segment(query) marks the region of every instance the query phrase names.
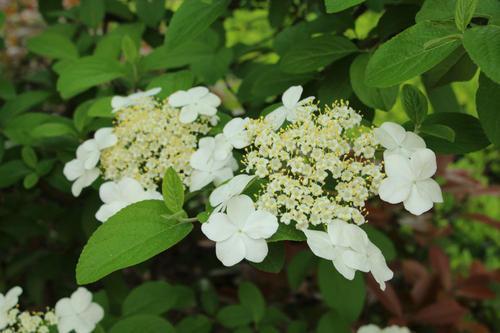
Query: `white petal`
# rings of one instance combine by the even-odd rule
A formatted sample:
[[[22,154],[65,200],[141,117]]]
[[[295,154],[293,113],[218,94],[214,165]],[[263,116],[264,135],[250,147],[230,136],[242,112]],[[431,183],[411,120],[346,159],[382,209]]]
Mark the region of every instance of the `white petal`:
[[[198,112],[196,107],[192,105],[187,105],[182,107],[179,117],[180,122],[185,124],[187,123],[191,123],[196,120],[198,116]]]
[[[221,103],[221,99],[216,95],[212,93],[208,93],[199,99],[199,103],[205,105],[210,106],[214,108],[217,108]]]
[[[331,242],[330,238],[326,232],[313,230],[304,230],[304,234],[306,235],[307,243],[312,252],[317,256],[325,259],[332,260],[335,258],[334,250],[334,246]]]
[[[382,331],[378,326],[371,324],[370,325],[366,325],[359,328],[356,333],[382,333]]]
[[[298,85],[300,86],[292,86],[286,90],[282,96],[282,102],[284,106],[288,109],[293,109],[299,101],[303,90],[302,86]]]
[[[392,154],[384,157],[384,165],[385,173],[388,175],[386,176],[400,179],[413,180],[414,178],[414,174],[409,161],[407,157],[397,154]]]
[[[94,329],[96,324],[103,319],[104,315],[104,311],[102,307],[98,304],[96,303],[91,303],[84,312],[79,314],[81,318],[89,327],[91,332]]]
[[[213,181],[213,176],[210,172],[199,170],[195,170],[191,173],[190,180],[190,191],[193,192],[199,190],[207,185]]]
[[[250,144],[249,138],[246,132],[245,127],[248,119],[234,118],[226,124],[223,130],[224,135],[234,148],[238,149],[242,149]]]
[[[409,197],[404,202],[404,207],[411,213],[415,215],[420,215],[425,212],[429,210],[433,207],[433,201],[429,198],[425,196],[425,193],[420,193],[418,189],[417,185],[413,185]]]
[[[100,170],[96,168],[89,170],[85,170],[85,172],[76,180],[75,181],[72,186],[72,192],[75,197],[79,196],[83,188],[90,186],[99,176],[100,174]]]
[[[263,239],[253,239],[244,235],[240,238],[243,240],[245,247],[245,259],[252,262],[256,263],[260,263],[264,260],[268,253],[268,247],[267,242]]]
[[[118,96],[114,96],[111,101],[111,105],[113,109],[112,111],[113,113],[117,111],[122,108],[127,107],[129,104],[130,106],[130,99],[126,97]]]
[[[61,333],[66,333],[73,332],[74,329],[77,324],[80,320],[78,316],[76,314],[65,317],[59,318],[58,319],[58,324],[57,322],[58,332]]]
[[[99,148],[95,139],[89,139],[82,143],[78,148],[76,152],[77,159],[82,160],[84,164],[85,169],[92,169],[98,164],[100,156],[100,152]]]
[[[97,147],[101,150],[112,146],[117,143],[117,138],[113,133],[113,129],[111,128],[102,128],[98,130],[97,130],[94,135],[94,139],[96,140]]]
[[[366,253],[367,246],[369,242],[368,237],[365,231],[358,226],[354,224],[349,223],[346,227],[345,234],[346,238],[347,238],[349,243],[349,247],[360,253]]]
[[[248,175],[244,174],[236,176],[226,183],[215,189],[210,195],[209,200],[212,207],[218,206],[220,204],[228,200],[232,197],[241,194],[250,181],[255,177]]]
[[[75,312],[71,304],[71,302],[70,298],[62,298],[56,303],[55,308],[55,313],[57,317],[64,317],[71,316],[75,314]]]
[[[238,263],[244,259],[246,255],[245,244],[240,235],[242,234],[235,234],[227,240],[220,242],[216,242],[216,255],[219,260],[226,266],[232,266]]]
[[[213,116],[217,113],[217,109],[215,107],[208,105],[204,104],[200,104],[202,103],[200,102],[195,104],[191,107],[196,108],[197,113],[201,115],[209,116],[209,117]]]
[[[237,227],[230,221],[226,214],[220,213],[214,213],[210,215],[209,220],[201,225],[201,229],[205,236],[211,240],[218,242],[226,240],[238,231]]]
[[[385,122],[378,128],[374,129],[374,133],[376,137],[382,146],[387,149],[393,149],[398,147],[402,143],[406,136],[406,131],[403,127],[398,124],[391,122]]]
[[[327,232],[330,238],[330,241],[334,246],[349,247],[350,243],[347,234],[348,223],[342,220],[338,219],[334,219],[328,224],[327,228]]]
[[[21,287],[17,286],[11,288],[5,295],[3,302],[3,309],[8,310],[14,307],[18,304],[18,300],[23,291]],[[0,302],[0,307],[1,309],[2,305]]]
[[[213,150],[206,149],[202,148],[200,148],[191,155],[190,160],[190,164],[193,169],[208,171],[212,170],[211,169],[211,165],[210,160],[212,158]]]
[[[397,178],[392,178],[390,177],[383,180],[380,185],[378,191],[379,195],[382,200],[390,203],[395,204],[405,201],[409,197],[412,185],[412,183],[408,180],[401,179]]]
[[[63,171],[63,173],[65,176],[69,181],[73,181],[79,177],[85,172],[83,160],[73,159],[65,164]]]
[[[435,180],[431,179],[427,179],[419,181],[416,183],[419,193],[420,193],[424,196],[430,198],[433,202],[437,202],[439,203],[443,202],[443,199],[441,189],[439,185]]]
[[[205,149],[209,151],[213,151],[215,148],[216,143],[214,137],[204,137],[200,139],[198,143],[198,148],[201,149]]]
[[[214,184],[217,186],[228,180],[232,178],[234,174],[232,168],[230,167],[224,167],[213,172],[214,180]]]
[[[198,86],[199,87],[194,87],[188,90],[188,92],[193,101],[197,101],[201,99],[201,98],[209,93],[209,91],[206,87]]]
[[[251,198],[245,195],[241,195],[230,199],[227,204],[227,214],[232,223],[243,228],[247,220],[251,214],[255,212],[254,204]]]
[[[168,97],[168,104],[174,107],[182,107],[190,104],[194,102],[188,92],[180,90],[174,93]]]
[[[118,186],[118,184],[112,181],[110,181],[103,183],[99,188],[99,195],[101,200],[105,203],[111,203],[117,201],[123,201],[123,199],[121,195],[121,192]]]
[[[414,150],[422,148],[426,148],[426,146],[425,142],[421,137],[416,134],[412,132],[406,132],[405,138],[404,139],[401,144],[404,148],[411,152],[415,151]]]
[[[358,270],[365,272],[368,272],[370,269],[370,265],[368,259],[368,257],[364,254],[355,251],[349,250],[347,250],[343,252],[342,256],[342,260],[345,265],[353,269]]]
[[[277,231],[278,227],[278,222],[277,217],[270,213],[265,211],[257,210],[249,215],[243,228],[243,232],[248,236],[254,239],[266,239],[270,237]]]
[[[349,280],[353,280],[355,275],[356,270],[350,267],[348,267],[344,261],[343,255],[343,251],[338,249],[336,251],[336,257],[333,261],[334,266],[340,274]]]
[[[97,220],[104,223],[105,222],[114,215],[127,206],[127,203],[122,201],[117,201],[107,204],[103,204],[97,211],[95,216]]]
[[[215,148],[214,154],[214,158],[218,160],[226,160],[231,152],[233,148],[233,146],[227,141],[226,137],[222,134],[218,134],[215,138],[216,145]]]
[[[267,115],[265,118],[266,121],[270,122],[273,127],[273,129],[277,130],[278,129],[282,126],[285,121],[287,116],[287,112],[286,108],[282,107],[279,107]]]
[[[153,88],[144,92],[144,95],[147,96],[152,96],[156,95],[161,92],[162,88],[160,87],[157,87]]]
[[[369,258],[370,262],[371,268],[370,270],[375,280],[378,282],[381,289],[385,291],[385,281],[391,280],[394,274],[387,265],[384,257],[382,253],[375,245],[371,243],[371,254]]]
[[[157,191],[151,190],[147,191],[145,191],[143,195],[143,200],[163,200],[163,195]]]
[[[71,303],[71,304],[74,310],[78,313],[82,313],[90,304],[92,300],[92,295],[86,288],[80,287],[71,295],[70,299]]]
[[[428,149],[419,149],[411,154],[410,161],[411,167],[415,176],[415,179],[421,180],[432,177],[435,173],[437,169],[436,156],[432,150]]]
[[[130,203],[134,203],[143,199],[144,195],[144,190],[141,184],[136,180],[132,178],[128,177],[123,177],[118,183],[118,188],[120,192],[120,196],[122,197],[124,201]]]

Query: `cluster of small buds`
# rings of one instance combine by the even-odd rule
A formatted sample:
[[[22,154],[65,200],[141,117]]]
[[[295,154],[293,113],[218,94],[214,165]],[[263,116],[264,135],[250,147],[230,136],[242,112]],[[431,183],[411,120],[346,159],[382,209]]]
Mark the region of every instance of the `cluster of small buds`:
[[[121,108],[115,113],[116,117],[113,131],[117,138],[117,143],[103,151],[101,157],[101,166],[105,179],[109,180],[118,181],[126,177],[133,178],[148,190],[157,190],[166,169],[173,167],[186,184],[191,173],[190,158],[196,149],[199,137],[206,135],[210,129],[210,118],[203,116],[190,123],[182,123],[179,119],[180,110],[171,106],[165,102],[156,102],[150,97],[147,102],[132,105]]]
[[[2,332],[5,333],[48,333],[54,330],[57,325],[57,317],[52,309],[47,309],[46,312],[39,312],[19,311],[18,306],[10,310],[7,315],[7,325]]]
[[[257,207],[280,217],[280,222],[287,224],[294,220],[298,229],[306,229],[310,225],[326,224],[334,218],[361,224],[365,222],[365,202],[378,192],[378,186],[384,178],[381,165],[373,159],[377,143],[371,129],[361,126],[361,116],[346,103],[338,102],[317,112],[305,112],[297,113],[293,123],[285,124],[276,132],[271,123],[263,119],[250,120],[246,126],[248,135],[253,145],[247,148],[243,161],[247,173],[266,179],[257,200]]]

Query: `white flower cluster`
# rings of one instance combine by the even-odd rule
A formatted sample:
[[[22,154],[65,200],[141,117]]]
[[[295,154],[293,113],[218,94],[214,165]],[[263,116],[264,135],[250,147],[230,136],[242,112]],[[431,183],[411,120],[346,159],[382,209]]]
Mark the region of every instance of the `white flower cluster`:
[[[21,312],[18,308],[18,298],[22,293],[22,289],[16,286],[10,290],[4,295],[0,293],[0,330],[4,333],[46,333],[53,332],[56,326],[59,333],[67,333],[71,332],[82,333],[89,333],[93,331],[98,323],[104,316],[104,312],[101,306],[92,302],[92,294],[84,288],[79,288],[72,294],[70,298],[64,298],[58,301],[54,310],[49,309],[45,312],[31,312],[25,311]]]
[[[442,193],[438,184],[435,180],[431,178],[435,173],[437,168],[436,159],[434,152],[427,148],[423,139],[413,132],[407,132],[402,126],[387,121],[374,131],[377,138],[385,149],[384,155],[385,171],[387,177],[380,185],[379,192],[380,198],[385,201],[394,204],[403,202],[405,208],[411,213],[415,215],[419,215],[431,209],[434,203],[438,203],[443,202]]]
[[[357,331],[357,333],[411,333],[409,329],[406,327],[402,327],[394,325],[384,328],[383,329],[373,324],[368,324],[370,325],[361,326]]]

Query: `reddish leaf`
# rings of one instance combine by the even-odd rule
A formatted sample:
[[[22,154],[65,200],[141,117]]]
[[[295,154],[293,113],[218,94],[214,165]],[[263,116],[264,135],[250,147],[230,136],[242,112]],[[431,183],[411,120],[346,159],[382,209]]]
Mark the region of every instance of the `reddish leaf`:
[[[458,322],[468,311],[467,309],[463,307],[458,303],[454,300],[447,299],[449,300],[441,300],[422,309],[415,314],[412,319],[413,322],[421,324],[440,325],[452,325]]]
[[[495,298],[496,294],[488,287],[493,280],[491,275],[483,273],[478,273],[480,274],[475,274],[460,282],[456,290],[456,295],[472,299],[482,300]]]
[[[465,322],[463,321],[459,323],[458,328],[460,332],[467,333],[490,333],[490,332],[489,328],[482,324],[475,322]]]
[[[390,283],[387,283],[385,291],[381,290],[378,284],[371,275],[367,275],[366,280],[369,290],[373,293],[378,300],[384,307],[388,311],[398,319],[403,317],[403,312],[402,308],[401,303],[394,289]]]
[[[435,271],[438,275],[442,285],[445,290],[450,290],[452,285],[452,281],[450,268],[448,256],[439,248],[434,246],[429,249],[429,257],[431,264]]]
[[[465,215],[465,217],[466,217],[482,223],[488,225],[497,229],[500,229],[500,221],[494,219],[482,214],[476,213],[470,213]]]

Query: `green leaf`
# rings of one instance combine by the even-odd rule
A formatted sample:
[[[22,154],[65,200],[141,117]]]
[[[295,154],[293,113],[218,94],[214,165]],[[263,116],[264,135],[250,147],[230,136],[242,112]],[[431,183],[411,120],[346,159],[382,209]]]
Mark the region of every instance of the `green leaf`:
[[[463,44],[468,53],[471,58],[489,78],[500,84],[500,26],[492,25],[476,27],[466,30],[463,36]]]
[[[45,31],[38,35],[31,38],[27,41],[27,49],[36,54],[50,58],[59,59],[74,59],[78,57],[78,52],[76,47],[69,38],[63,35]]]
[[[268,19],[271,26],[275,28],[282,26],[289,11],[289,9],[292,3],[292,0],[271,0],[269,6],[269,10]]]
[[[212,48],[207,44],[199,40],[192,40],[194,41],[189,41],[178,46],[172,46],[170,47],[162,46],[155,49],[149,54],[141,59],[139,63],[142,70],[145,71],[182,67],[191,63],[199,59],[209,53],[213,52]]]
[[[277,232],[271,237],[266,241],[270,242],[274,242],[287,240],[294,241],[305,241],[306,239],[305,234],[301,231],[297,229],[296,229],[294,225],[288,225],[281,223],[280,222]]]
[[[88,56],[77,60],[63,69],[57,82],[57,89],[63,98],[67,99],[76,95],[94,86],[105,83],[118,78],[123,77],[125,73],[120,63],[116,60],[108,58],[92,56]]]
[[[471,20],[473,16],[477,6],[478,0],[457,0],[456,4],[455,15],[455,23],[457,27],[460,31],[464,32]]]
[[[265,272],[274,273],[278,273],[282,270],[285,260],[285,251],[284,242],[274,242],[268,244],[269,252],[263,262],[259,263],[251,263],[251,265],[260,270]]]
[[[7,100],[14,98],[16,95],[16,90],[14,84],[8,79],[4,77],[0,76],[0,98]]]
[[[8,120],[14,116],[29,110],[40,104],[44,102],[48,99],[51,94],[50,92],[46,91],[33,90],[33,91],[24,92],[9,100],[5,103],[0,111],[0,123],[4,123]]]
[[[112,97],[110,96],[106,96],[108,97],[102,97],[97,99],[93,101],[89,108],[87,113],[89,117],[94,117],[113,118],[114,116],[112,112],[112,108],[111,103]]]
[[[24,146],[21,151],[21,153],[22,159],[25,164],[31,168],[36,168],[37,162],[38,164],[38,159],[36,153],[32,147],[28,146]]]
[[[175,295],[176,300],[177,300],[174,306],[174,309],[181,310],[185,310],[193,307],[196,303],[195,293],[192,288],[182,285],[174,285],[172,288],[172,295]]]
[[[351,64],[349,72],[351,85],[357,97],[366,105],[373,108],[387,111],[391,109],[396,101],[398,93],[398,87],[394,86],[386,88],[378,88],[370,87],[365,84],[365,79],[366,67],[369,61],[370,57],[368,54],[362,54],[355,58],[355,59]]]
[[[203,315],[199,314],[197,315],[191,315],[182,319],[176,326],[176,333],[207,333],[211,332],[212,328],[212,323],[210,319]]]
[[[99,0],[80,0],[79,14],[81,21],[89,27],[94,28],[98,27],[104,18],[105,12],[105,1]]]
[[[305,73],[314,71],[326,66],[333,62],[357,51],[357,47],[347,38],[333,35],[324,35],[319,37],[315,37],[302,41],[300,47],[291,48],[284,53],[280,61],[280,68],[283,72],[296,74],[299,73]]]
[[[26,189],[30,189],[34,187],[38,182],[39,180],[39,176],[34,172],[25,176],[23,180],[23,187]]]
[[[73,121],[74,125],[78,132],[82,132],[85,127],[89,123],[91,119],[88,115],[88,111],[93,102],[92,100],[87,100],[78,106],[75,110],[73,116]]]
[[[460,44],[459,40],[450,38],[444,39],[437,43],[431,47],[427,46],[429,42],[453,35],[457,33],[456,28],[449,24],[445,24],[429,22],[421,22],[405,30],[380,46],[371,58],[366,69],[366,84],[370,86],[383,87],[388,87],[410,79],[425,72],[439,63],[455,50]]]
[[[489,145],[489,140],[485,135],[478,119],[467,114],[452,112],[442,112],[429,115],[424,123],[424,127],[430,124],[437,124],[444,125],[452,129],[455,134],[455,138],[454,142],[432,136],[425,137],[425,140],[429,148],[439,153],[448,154],[464,154],[482,149]]]
[[[229,328],[233,328],[246,325],[252,321],[252,317],[247,308],[241,305],[230,305],[223,308],[218,312],[217,317],[218,322],[225,327]]]
[[[325,0],[325,5],[327,14],[328,13],[335,13],[340,12],[348,8],[355,6],[364,2],[366,1],[364,0]]]
[[[391,261],[395,259],[397,254],[395,247],[391,239],[382,232],[373,227],[374,226],[366,225],[363,228],[367,234],[370,241],[378,247],[382,252],[387,262]]]
[[[147,90],[157,87],[161,87],[161,92],[155,96],[161,99],[169,96],[173,93],[179,90],[186,90],[192,87],[194,82],[194,77],[191,71],[187,70],[181,70],[183,71],[171,72],[154,77],[147,86]]]
[[[191,66],[194,73],[198,76],[205,82],[209,84],[214,84],[217,80],[221,78],[228,72],[231,62],[233,58],[233,51],[229,48],[224,47],[213,53],[209,53],[200,57],[192,62]]]
[[[5,188],[10,186],[14,184],[31,172],[21,160],[12,160],[0,165],[0,188]]]
[[[457,0],[426,0],[415,18],[417,23],[428,20],[433,21],[446,21],[453,20],[455,13]],[[491,23],[498,24],[498,19],[500,16],[500,3],[496,0],[480,0],[478,3],[473,16],[486,18]]]
[[[439,138],[443,139],[450,142],[454,142],[455,138],[455,133],[453,129],[447,126],[438,124],[426,124],[420,128],[420,132],[424,134],[433,136]]]
[[[311,251],[307,250],[303,250],[295,255],[287,266],[287,276],[290,287],[294,290],[298,289],[298,288],[310,272],[312,267],[316,264],[318,258],[314,256]]]
[[[470,58],[463,47],[459,47],[444,60],[423,75],[424,82],[426,87],[432,87],[442,86],[453,82],[462,81],[468,81],[472,79],[477,71],[477,67]]]
[[[202,308],[206,313],[212,316],[215,314],[219,306],[219,301],[218,296],[216,291],[209,281],[204,279],[200,283],[201,285],[200,300]]]
[[[259,289],[253,284],[249,282],[244,282],[240,284],[238,291],[239,300],[243,307],[245,307],[247,311],[251,313],[254,322],[259,323],[264,316],[266,307],[265,301]]]
[[[41,139],[46,138],[50,138],[64,136],[68,136],[77,137],[78,135],[76,131],[73,127],[68,124],[61,122],[48,122],[50,123],[45,123],[38,126],[33,129],[31,134],[35,138]]]
[[[350,322],[355,321],[360,315],[364,305],[365,299],[365,284],[360,272],[357,272],[353,280],[348,280],[338,273],[331,261],[327,261],[322,259],[319,264],[318,279],[319,287],[325,303],[337,312],[341,317]]]
[[[89,239],[80,256],[76,270],[78,284],[86,284],[94,282],[114,271],[140,263],[164,251],[177,243],[189,234],[192,229],[192,224],[179,224],[175,221],[165,219],[161,216],[170,213],[162,201],[154,200],[149,200],[136,203],[126,207],[113,216],[105,223],[99,227]]]
[[[427,114],[428,108],[428,104],[426,96],[417,88],[409,84],[405,84],[402,88],[402,101],[403,107],[407,115],[413,123],[417,126],[421,125]]]
[[[136,0],[136,8],[138,17],[148,26],[154,28],[159,24],[163,17],[165,13],[165,0]]]
[[[162,183],[162,191],[165,204],[168,209],[173,213],[181,211],[184,203],[184,186],[176,171],[170,166],[166,171]]]
[[[478,117],[485,132],[491,142],[500,147],[500,114],[499,110],[500,102],[500,85],[490,80],[483,74],[481,74],[479,80],[479,87],[476,94],[476,101]]]
[[[317,326],[316,333],[333,333],[331,332],[340,333],[350,333],[351,331],[349,323],[335,312],[331,311],[322,316],[319,321]]]
[[[54,118],[48,114],[40,113],[27,113],[18,116],[8,121],[5,126],[4,130],[4,134],[11,140],[16,143],[24,145],[35,145],[40,142],[34,138],[32,134],[32,129],[46,122],[50,121]]]
[[[159,315],[164,313],[171,309],[176,302],[176,298],[172,294],[172,287],[167,282],[161,281],[149,281],[133,289],[124,301],[122,308],[122,314],[125,316],[133,315],[142,313],[147,314]]]
[[[135,43],[129,35],[125,35],[122,39],[122,51],[126,59],[129,63],[134,63],[139,57],[139,52]]]
[[[225,10],[230,0],[185,0],[174,14],[170,22],[166,35],[166,47],[176,47],[186,42],[194,39],[203,33]]]
[[[151,315],[142,314],[122,319],[112,326],[108,333],[135,333],[139,332],[148,333],[175,333],[175,329],[168,321],[163,318],[157,316]]]

